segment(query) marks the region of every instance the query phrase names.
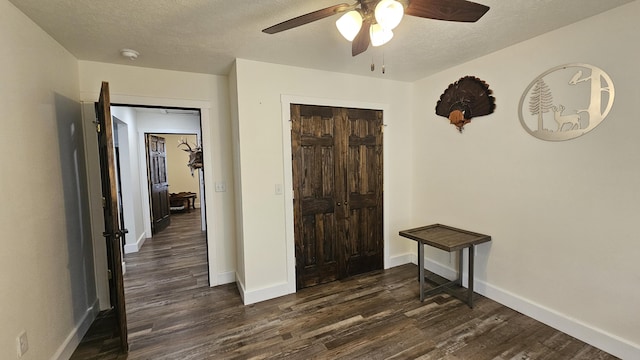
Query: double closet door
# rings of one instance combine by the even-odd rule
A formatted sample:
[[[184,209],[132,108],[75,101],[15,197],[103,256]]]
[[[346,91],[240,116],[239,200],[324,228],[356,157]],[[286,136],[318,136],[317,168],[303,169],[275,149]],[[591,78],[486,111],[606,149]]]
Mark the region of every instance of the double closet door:
[[[294,205],[294,227],[297,285],[299,289],[383,268],[383,175],[382,110],[372,110],[291,104]]]

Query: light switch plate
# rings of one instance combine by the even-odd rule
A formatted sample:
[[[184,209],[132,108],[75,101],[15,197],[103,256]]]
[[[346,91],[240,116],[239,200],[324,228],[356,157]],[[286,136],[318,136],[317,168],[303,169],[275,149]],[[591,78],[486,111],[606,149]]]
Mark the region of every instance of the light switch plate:
[[[215,191],[218,192],[225,192],[226,190],[226,183],[224,182],[216,182],[215,185]]]

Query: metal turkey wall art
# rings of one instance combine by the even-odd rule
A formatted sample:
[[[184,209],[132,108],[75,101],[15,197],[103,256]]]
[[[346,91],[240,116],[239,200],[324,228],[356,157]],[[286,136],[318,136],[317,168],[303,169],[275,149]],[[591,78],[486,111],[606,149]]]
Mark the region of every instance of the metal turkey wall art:
[[[435,109],[436,114],[448,118],[451,124],[455,125],[461,134],[464,126],[469,123],[473,117],[483,116],[493,113],[495,109],[495,98],[491,95],[492,91],[486,83],[482,80],[473,76],[465,76],[450,85],[440,97]]]

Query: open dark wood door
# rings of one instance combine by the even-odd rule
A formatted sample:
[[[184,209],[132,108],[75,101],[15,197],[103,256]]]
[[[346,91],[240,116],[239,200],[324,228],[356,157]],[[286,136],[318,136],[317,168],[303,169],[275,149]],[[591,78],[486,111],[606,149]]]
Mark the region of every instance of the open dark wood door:
[[[151,205],[152,227],[152,233],[155,234],[165,229],[170,223],[170,215],[169,186],[167,178],[166,155],[166,144],[164,138],[149,134],[146,137],[148,168]]]
[[[128,352],[128,339],[122,266],[122,240],[127,231],[121,227],[117,190],[117,182],[112,118],[110,111],[110,103],[109,86],[108,82],[103,82],[101,89],[99,101],[96,105],[98,139],[101,173],[104,216],[105,224],[105,230],[103,234],[106,240],[109,272],[110,276],[109,283],[111,303],[116,314],[118,322],[118,329],[121,342],[121,348],[123,352]]]
[[[382,139],[382,111],[340,108],[291,104],[294,207],[294,227],[297,289],[299,289],[378,269],[383,268]]]

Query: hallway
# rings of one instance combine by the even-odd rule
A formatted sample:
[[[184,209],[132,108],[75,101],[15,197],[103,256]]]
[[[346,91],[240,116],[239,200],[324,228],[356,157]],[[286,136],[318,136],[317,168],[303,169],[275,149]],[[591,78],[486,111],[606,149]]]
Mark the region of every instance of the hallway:
[[[202,306],[210,306],[212,292],[208,282],[208,273],[206,239],[206,233],[201,230],[200,209],[189,212],[171,214],[171,226],[147,240],[139,252],[124,255],[127,268],[125,275],[125,294],[130,348],[132,352],[140,348],[145,348],[151,344],[163,343],[158,338],[180,332],[183,328],[191,326],[190,319],[196,319],[201,316],[193,311],[199,300],[204,302]]]

